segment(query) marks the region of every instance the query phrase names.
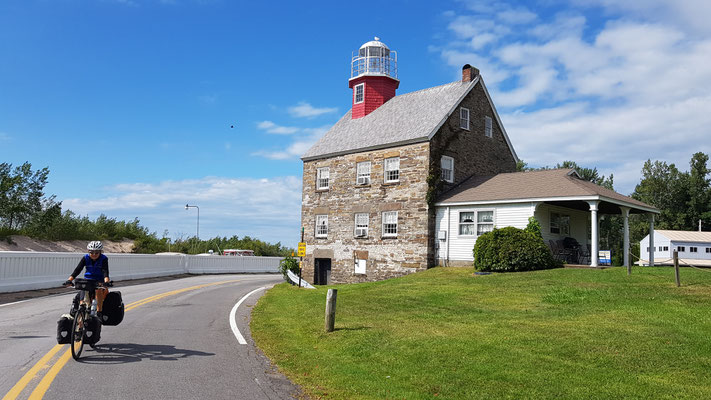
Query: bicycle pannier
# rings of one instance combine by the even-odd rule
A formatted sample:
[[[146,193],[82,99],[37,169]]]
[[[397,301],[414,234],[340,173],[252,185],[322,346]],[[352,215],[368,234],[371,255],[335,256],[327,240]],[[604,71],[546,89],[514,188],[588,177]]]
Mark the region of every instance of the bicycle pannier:
[[[66,344],[70,343],[71,339],[70,333],[72,328],[73,320],[72,316],[69,314],[63,314],[57,323],[57,340],[58,344]]]
[[[93,344],[97,343],[100,339],[101,327],[101,323],[97,317],[91,317],[88,322],[86,330],[84,334],[84,340],[86,344]]]
[[[124,316],[124,306],[121,295],[121,292],[117,291],[109,292],[103,303],[102,310],[102,324],[105,325],[114,326],[120,324]]]

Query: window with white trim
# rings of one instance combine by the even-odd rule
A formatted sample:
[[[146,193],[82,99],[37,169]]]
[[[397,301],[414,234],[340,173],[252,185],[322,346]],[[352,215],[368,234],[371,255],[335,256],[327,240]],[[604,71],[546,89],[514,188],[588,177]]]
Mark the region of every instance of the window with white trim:
[[[459,212],[459,235],[474,235],[476,231],[475,216],[475,211],[469,212]]]
[[[477,237],[485,233],[493,231],[494,225],[494,211],[477,211]]]
[[[362,103],[364,100],[364,83],[363,83],[356,85],[354,89],[354,104]]]
[[[677,249],[678,252],[685,252],[685,246],[678,246]]]
[[[371,163],[369,160],[364,162],[358,162],[356,170],[357,170],[357,174],[356,185],[366,185],[370,184]]]
[[[554,234],[565,235],[569,235],[570,229],[570,217],[571,216],[552,212],[550,215],[550,233]]]
[[[704,250],[706,250],[706,253],[711,253],[711,248],[708,247]]]
[[[441,161],[441,176],[444,181],[451,183],[453,183],[454,179],[454,158],[447,156],[442,156]]]
[[[472,211],[463,211],[459,212],[459,236],[479,236],[484,233],[492,231],[494,227],[494,210],[474,210]]]
[[[694,253],[698,252],[698,248],[696,247],[692,247],[694,246],[690,247],[689,252]]]
[[[316,223],[315,236],[318,237],[327,237],[328,231],[328,215],[316,215]]]
[[[317,172],[316,187],[317,190],[329,190],[329,167],[320,167],[322,168],[317,168]]]
[[[461,107],[460,110],[460,127],[461,129],[470,130],[470,112],[468,108]]]
[[[398,230],[398,211],[390,211],[388,212],[382,212],[382,237],[396,237]]]
[[[384,174],[384,182],[386,183],[399,182],[400,157],[393,157],[385,159]]]
[[[485,136],[490,138],[493,136],[492,119],[491,117],[487,116],[484,117],[485,121]]]
[[[663,246],[663,251],[668,251],[669,249],[669,247],[667,246]]]
[[[369,213],[355,213],[355,225],[354,236],[357,238],[364,238],[368,237],[369,219]]]

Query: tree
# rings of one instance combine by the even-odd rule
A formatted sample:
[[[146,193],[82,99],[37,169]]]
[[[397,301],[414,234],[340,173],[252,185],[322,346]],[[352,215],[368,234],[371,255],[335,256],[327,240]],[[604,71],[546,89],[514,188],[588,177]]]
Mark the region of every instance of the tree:
[[[690,224],[694,226],[696,222],[701,219],[707,219],[711,215],[710,199],[711,201],[710,181],[708,177],[710,171],[707,166],[709,156],[700,152],[696,152],[692,157],[690,161],[690,168],[688,180],[688,216]]]
[[[36,215],[46,208],[54,206],[54,196],[44,198],[44,188],[47,182],[49,171],[47,167],[33,172],[30,162],[25,163],[13,169],[11,164],[5,163],[0,164],[0,226],[11,229],[21,229]]]

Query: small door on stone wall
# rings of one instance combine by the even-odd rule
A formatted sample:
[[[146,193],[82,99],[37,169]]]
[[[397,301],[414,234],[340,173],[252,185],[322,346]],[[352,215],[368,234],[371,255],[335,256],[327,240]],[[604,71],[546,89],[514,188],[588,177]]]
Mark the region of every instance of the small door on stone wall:
[[[330,283],[331,267],[331,258],[316,258],[314,262],[314,284],[319,285],[327,285]]]

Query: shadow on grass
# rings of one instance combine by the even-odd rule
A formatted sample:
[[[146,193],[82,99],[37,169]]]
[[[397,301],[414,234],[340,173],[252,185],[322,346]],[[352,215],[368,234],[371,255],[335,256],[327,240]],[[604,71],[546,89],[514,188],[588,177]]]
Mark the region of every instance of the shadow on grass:
[[[371,327],[364,326],[361,326],[357,327],[345,327],[337,328],[339,327],[334,328],[334,331],[356,331],[372,329]]]
[[[216,354],[185,349],[180,349],[170,345],[152,345],[117,343],[112,343],[110,344],[98,344],[92,349],[87,346],[84,349],[90,351],[83,353],[79,361],[91,364],[119,364],[137,362],[145,360],[172,361],[195,356],[213,356]]]

